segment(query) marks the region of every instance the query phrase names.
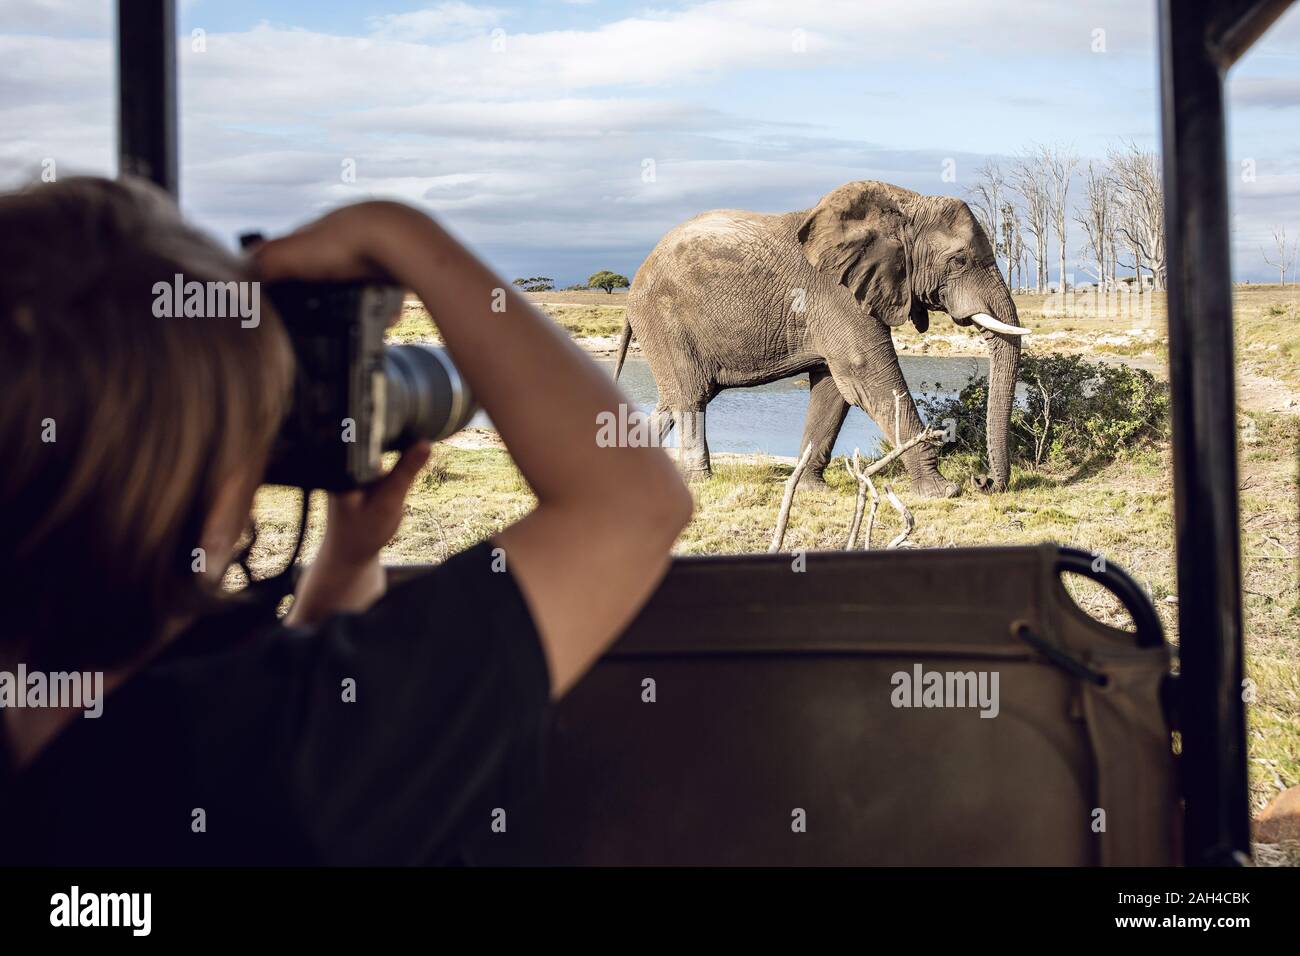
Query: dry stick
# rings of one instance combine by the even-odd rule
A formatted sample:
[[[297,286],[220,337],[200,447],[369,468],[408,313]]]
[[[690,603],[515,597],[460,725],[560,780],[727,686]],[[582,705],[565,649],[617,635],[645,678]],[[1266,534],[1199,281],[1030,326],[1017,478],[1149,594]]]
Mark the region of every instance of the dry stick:
[[[941,440],[945,433],[939,429],[924,429],[906,442],[896,444],[893,450],[864,469],[860,463],[860,453],[856,448],[852,463],[845,461],[846,468],[858,484],[858,494],[855,503],[855,514],[844,550],[852,550],[859,529],[865,499],[869,492],[871,502],[863,548],[868,551],[871,547],[871,538],[879,497],[870,478],[907,451],[924,441]],[[894,495],[893,502],[903,516],[905,525],[912,520],[910,513]],[[909,525],[899,541],[906,539],[912,529]]]
[[[891,487],[886,482],[885,487],[887,497],[890,502],[899,512],[904,524],[903,531],[887,544],[887,549],[900,548],[914,529],[914,519],[910,511],[893,492]],[[893,394],[895,410],[895,445],[901,444],[901,410],[900,401],[902,394],[897,392]],[[923,428],[923,434],[927,431]]]
[[[942,439],[945,433],[940,429],[923,429],[906,442],[898,446],[866,468],[864,475],[873,476],[889,464],[916,445],[924,441],[932,440],[937,441]]]
[[[887,545],[887,549],[893,549],[901,547],[911,533],[915,524],[913,515],[895,494],[887,482],[885,488],[886,496],[892,506],[900,513],[904,526],[902,531]]]
[[[860,471],[860,451],[856,447],[851,460],[846,457],[845,466],[851,477],[855,479],[858,486],[853,517],[844,550],[852,550],[860,527],[865,503],[866,489],[864,483],[857,478]]]
[[[808,443],[786,485],[777,523],[769,549],[769,553],[776,553],[781,549],[789,517],[790,509],[796,487],[807,465],[812,453],[812,444]]]
[[[858,485],[854,515],[845,547],[845,551],[852,550],[858,533],[868,492],[870,492],[871,508],[866,528],[863,550],[871,550],[871,536],[879,498],[871,479],[862,469],[860,458],[860,450],[855,448],[851,464],[846,457],[845,467]]]
[[[879,502],[879,495],[869,477],[864,477],[864,481],[870,491],[871,501],[871,506],[867,521],[864,542],[863,550],[870,550],[873,530]]]

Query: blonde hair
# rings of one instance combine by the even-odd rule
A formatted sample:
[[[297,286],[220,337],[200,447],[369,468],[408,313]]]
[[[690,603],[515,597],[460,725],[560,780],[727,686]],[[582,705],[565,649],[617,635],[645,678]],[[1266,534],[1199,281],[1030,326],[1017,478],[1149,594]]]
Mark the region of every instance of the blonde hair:
[[[239,318],[156,317],[154,286],[181,273],[186,281],[249,281],[244,261],[184,222],[169,196],[142,181],[75,178],[0,196],[0,442],[6,462],[0,473],[0,641],[35,665],[103,670],[130,662],[158,638],[167,621],[215,599],[212,577],[192,571],[202,530],[222,483],[263,461],[288,406],[293,370],[292,353],[280,320],[266,307],[256,327],[243,327]]]

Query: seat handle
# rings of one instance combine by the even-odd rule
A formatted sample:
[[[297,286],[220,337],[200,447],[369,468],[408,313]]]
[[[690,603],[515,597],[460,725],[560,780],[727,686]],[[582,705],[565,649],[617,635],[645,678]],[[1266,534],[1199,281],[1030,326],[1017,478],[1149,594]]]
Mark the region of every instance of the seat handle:
[[[1148,595],[1124,569],[1108,559],[1102,558],[1101,567],[1097,568],[1097,555],[1076,548],[1058,547],[1055,567],[1058,575],[1067,572],[1079,574],[1103,586],[1118,599],[1131,616],[1136,626],[1136,644],[1140,647],[1158,647],[1164,644],[1163,631],[1158,614]]]

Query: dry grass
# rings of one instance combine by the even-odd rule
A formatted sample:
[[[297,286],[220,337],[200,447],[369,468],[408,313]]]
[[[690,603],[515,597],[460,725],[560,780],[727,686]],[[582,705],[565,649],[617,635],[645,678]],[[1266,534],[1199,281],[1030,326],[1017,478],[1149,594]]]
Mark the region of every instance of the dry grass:
[[[1070,473],[1014,471],[1011,492],[992,498],[969,493],[952,500],[911,499],[905,474],[890,477],[916,514],[915,544],[928,547],[1057,541],[1100,552],[1127,569],[1149,589],[1170,638],[1177,642],[1176,606],[1165,599],[1175,593],[1172,494],[1168,446],[1160,446]],[[1283,788],[1300,784],[1300,613],[1297,456],[1300,451],[1300,416],[1251,411],[1243,414],[1240,502],[1248,676],[1257,684],[1249,713],[1251,797],[1256,811]],[[504,451],[494,448],[464,449],[441,446],[410,497],[403,529],[382,555],[389,562],[437,562],[507,525],[533,507],[532,495]],[[676,546],[680,554],[766,551],[789,465],[778,461],[719,456],[715,476],[694,486],[698,512]],[[1238,357],[1242,376],[1263,376],[1263,382],[1300,384],[1300,320],[1295,287],[1237,287]],[[1021,317],[1040,331],[1028,347],[1104,353],[1164,356],[1164,311],[1161,296],[1140,341],[1115,338],[1115,320],[1044,317],[1034,297],[1021,297]],[[852,510],[852,490],[840,462],[828,470],[829,489],[799,491],[786,539],[786,549],[840,549]],[[546,293],[545,310],[577,335],[616,334],[622,319],[621,298],[596,292],[571,307],[559,304],[577,293]],[[270,487],[258,494],[257,513],[262,534],[256,560],[268,566],[289,547],[296,517],[295,493]],[[1082,605],[1101,619],[1122,625],[1123,613],[1104,593],[1086,583],[1071,588]],[[410,310],[393,334],[398,341],[431,336],[432,326],[419,306]],[[943,466],[951,478],[964,481],[977,470],[973,461],[950,460]],[[875,538],[881,543],[894,533],[894,513],[885,510]],[[1293,859],[1286,847],[1266,848],[1269,859]],[[321,527],[323,501],[316,501],[314,527]],[[900,331],[901,341],[920,340],[914,332]],[[309,555],[319,539],[315,531],[308,539]],[[934,329],[952,324],[936,315]]]
[[[567,293],[531,293],[527,296],[536,303],[542,312],[552,318],[576,338],[617,336],[622,328],[625,310],[625,295],[616,294],[571,292]],[[387,333],[388,342],[399,343],[441,340],[429,313],[417,300],[409,300],[405,303],[400,321]]]
[[[542,311],[557,322],[576,338],[617,336],[621,331],[624,319],[625,309],[623,305],[590,304],[572,305],[543,303],[539,305]]]
[[[950,500],[912,499],[905,474],[890,478],[916,515],[915,544],[926,547],[1058,541],[1102,553],[1128,570],[1148,588],[1171,640],[1177,641],[1176,607],[1165,599],[1175,593],[1172,504],[1167,447],[1160,446],[1083,472],[1053,474],[1015,470],[1009,494],[989,498],[969,492]],[[1285,787],[1300,784],[1300,592],[1297,588],[1296,449],[1300,439],[1300,418],[1262,415],[1256,444],[1243,448],[1242,539],[1248,675],[1257,684],[1257,698],[1250,710],[1251,791],[1256,810]],[[516,520],[534,505],[531,493],[504,450],[440,448],[409,498],[403,529],[382,555],[388,563],[438,562]],[[789,466],[783,463],[722,461],[711,479],[693,485],[698,511],[675,548],[680,555],[766,551]],[[852,510],[852,489],[839,461],[828,472],[829,489],[798,492],[786,540],[786,549],[840,549]],[[261,534],[257,559],[268,567],[290,547],[296,514],[296,492],[268,487],[260,492],[256,508]],[[1071,587],[1082,606],[1101,619],[1123,627],[1124,613],[1100,590],[1086,582]],[[323,496],[317,495],[307,553],[314,551],[323,521]],[[885,510],[876,532],[877,547],[895,533],[893,512]],[[975,472],[974,462],[951,462],[945,466],[952,478],[965,479]]]
[[[627,297],[627,290],[617,290],[611,293],[606,293],[600,290],[557,290],[548,292],[526,293],[533,302],[551,304],[573,304],[623,307]]]

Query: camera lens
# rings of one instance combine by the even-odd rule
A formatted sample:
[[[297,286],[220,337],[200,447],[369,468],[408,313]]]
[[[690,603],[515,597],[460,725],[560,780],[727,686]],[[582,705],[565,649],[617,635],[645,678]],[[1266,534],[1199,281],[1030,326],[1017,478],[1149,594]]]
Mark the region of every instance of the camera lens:
[[[422,439],[437,441],[448,437],[466,426],[476,413],[478,407],[450,357],[443,348],[421,345],[402,345],[386,347],[384,358],[384,450],[401,450]]]

